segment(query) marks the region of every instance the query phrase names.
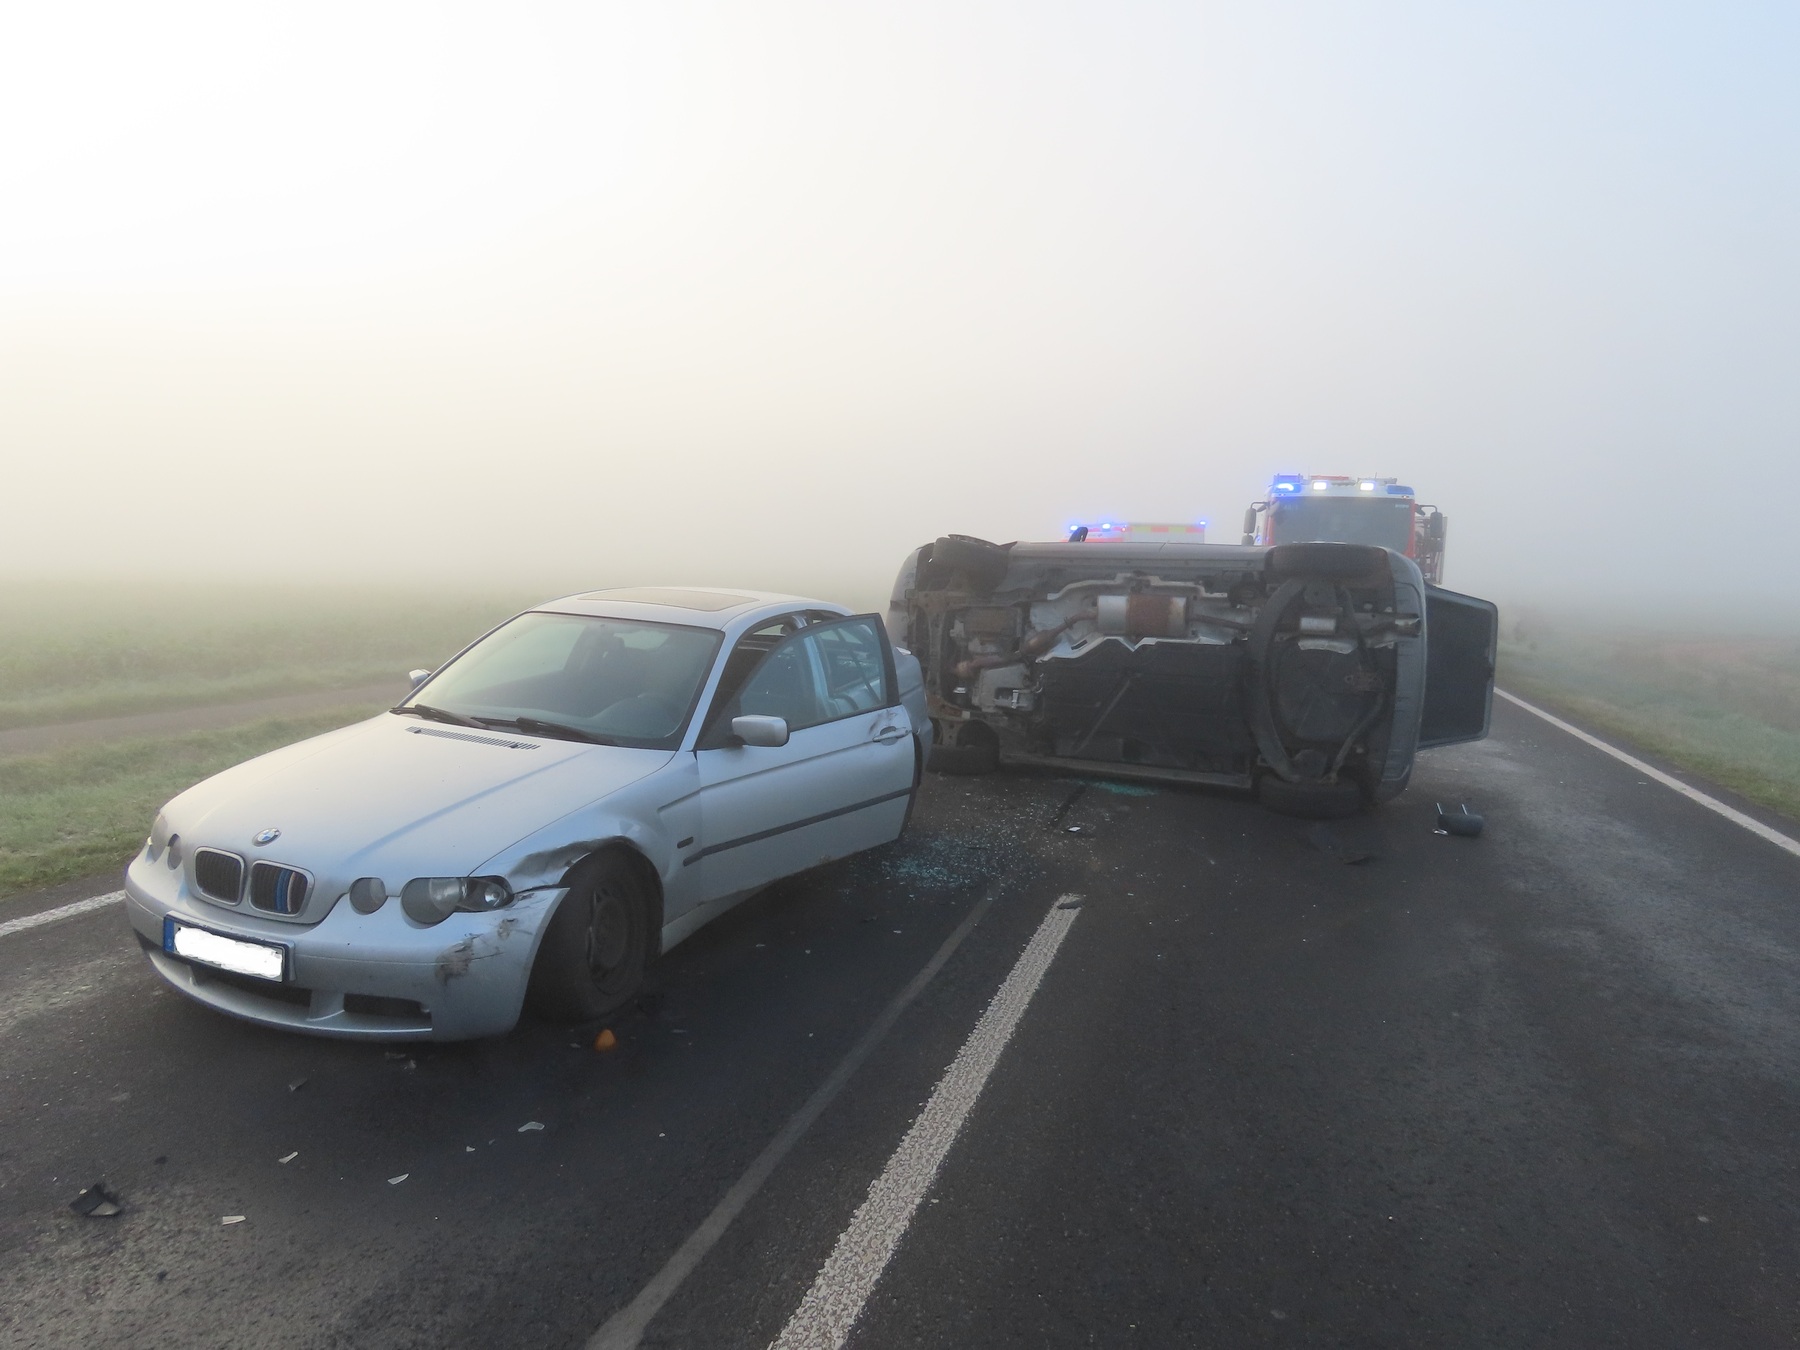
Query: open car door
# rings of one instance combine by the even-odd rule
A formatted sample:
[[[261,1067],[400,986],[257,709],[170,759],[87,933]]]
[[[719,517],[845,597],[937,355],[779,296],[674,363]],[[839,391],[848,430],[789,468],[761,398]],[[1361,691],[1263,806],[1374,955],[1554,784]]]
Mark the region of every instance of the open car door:
[[[1430,585],[1426,586],[1426,683],[1418,743],[1420,749],[1481,739],[1488,734],[1494,687],[1499,615],[1494,603]]]
[[[910,718],[901,703],[889,641],[879,615],[861,615],[809,625],[778,641],[735,691],[721,691],[697,746],[701,828],[700,847],[686,856],[683,866],[700,863],[703,903],[718,904],[780,878],[893,840],[900,835],[915,787],[915,754]],[[780,746],[747,746],[730,734],[731,719],[740,714],[780,718],[788,730]]]

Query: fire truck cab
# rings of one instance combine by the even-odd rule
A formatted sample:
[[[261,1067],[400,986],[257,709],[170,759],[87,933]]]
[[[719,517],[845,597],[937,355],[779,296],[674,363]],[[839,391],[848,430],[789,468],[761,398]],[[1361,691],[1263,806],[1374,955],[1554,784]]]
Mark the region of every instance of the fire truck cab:
[[[1242,545],[1266,545],[1325,541],[1378,545],[1415,560],[1426,582],[1441,586],[1447,519],[1436,507],[1418,503],[1413,487],[1399,484],[1396,479],[1331,475],[1280,474],[1272,482],[1267,500],[1253,503],[1245,513]]]

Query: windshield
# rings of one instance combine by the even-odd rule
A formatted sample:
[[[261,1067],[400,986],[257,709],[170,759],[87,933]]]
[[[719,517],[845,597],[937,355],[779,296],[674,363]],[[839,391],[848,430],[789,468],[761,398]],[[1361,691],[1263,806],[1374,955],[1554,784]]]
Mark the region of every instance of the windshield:
[[[1376,545],[1405,554],[1411,544],[1413,507],[1411,500],[1395,498],[1304,498],[1274,503],[1271,540],[1276,543],[1331,541]]]
[[[520,729],[538,734],[570,736],[645,748],[673,748],[678,744],[722,639],[716,631],[655,623],[533,611],[516,617],[480,641],[417,690],[400,706],[428,708],[493,725],[521,724]]]

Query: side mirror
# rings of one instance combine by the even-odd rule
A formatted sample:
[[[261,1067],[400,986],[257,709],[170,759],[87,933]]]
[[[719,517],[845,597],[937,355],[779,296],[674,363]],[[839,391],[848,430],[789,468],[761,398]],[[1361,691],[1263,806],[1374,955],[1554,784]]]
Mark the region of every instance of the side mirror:
[[[1258,523],[1258,513],[1256,508],[1252,506],[1246,510],[1243,526],[1243,533],[1253,538],[1256,532]],[[1246,543],[1251,542],[1251,539],[1246,539]]]
[[[772,748],[784,746],[789,740],[788,726],[783,718],[763,715],[740,715],[731,720],[731,733],[746,746]]]
[[[415,688],[433,673],[427,669],[415,669],[408,672],[408,678],[410,686]]]

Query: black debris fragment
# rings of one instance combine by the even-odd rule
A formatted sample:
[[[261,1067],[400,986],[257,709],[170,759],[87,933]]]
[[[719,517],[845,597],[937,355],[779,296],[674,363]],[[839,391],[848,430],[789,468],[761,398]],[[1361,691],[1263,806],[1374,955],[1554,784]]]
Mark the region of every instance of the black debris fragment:
[[[1069,793],[1053,814],[1049,822],[1051,829],[1059,826],[1069,811],[1081,799],[1088,789],[1088,784],[1084,782],[1076,785]]]
[[[1484,816],[1470,812],[1466,804],[1462,804],[1458,812],[1447,812],[1440,803],[1437,807],[1435,834],[1474,838],[1481,834],[1485,824]]]
[[[292,1081],[287,1085],[290,1092],[295,1092],[305,1085],[308,1080],[304,1077]]]
[[[113,1217],[123,1212],[123,1201],[108,1189],[103,1181],[97,1181],[77,1195],[69,1204],[69,1208],[78,1215],[86,1217]]]

